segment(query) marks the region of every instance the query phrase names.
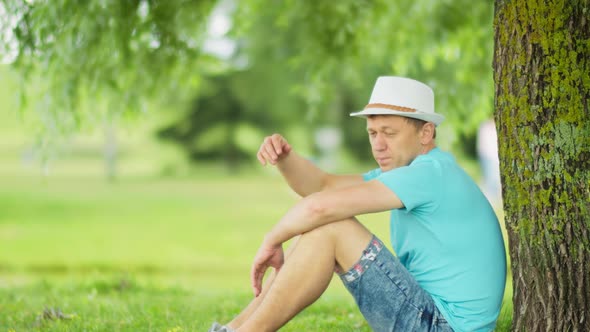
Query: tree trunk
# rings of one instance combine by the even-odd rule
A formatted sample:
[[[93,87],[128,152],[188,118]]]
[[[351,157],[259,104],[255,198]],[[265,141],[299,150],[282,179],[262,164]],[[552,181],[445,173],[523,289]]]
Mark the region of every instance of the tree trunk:
[[[504,206],[509,243],[514,292],[513,299],[513,331],[590,331],[590,91],[590,0],[495,0],[495,35],[494,74],[495,86],[495,118],[498,129],[500,165],[502,175]]]

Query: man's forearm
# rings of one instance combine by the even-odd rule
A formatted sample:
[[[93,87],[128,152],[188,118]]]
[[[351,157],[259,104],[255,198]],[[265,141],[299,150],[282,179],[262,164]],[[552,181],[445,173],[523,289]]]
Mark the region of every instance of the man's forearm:
[[[295,151],[291,151],[288,156],[278,162],[278,168],[290,187],[298,194],[303,197],[322,190],[325,184],[326,178],[328,174],[308,160],[299,155]]]
[[[295,236],[305,233],[329,223],[368,213],[387,211],[404,207],[403,203],[395,193],[380,181],[374,180],[354,185],[345,186],[335,189],[330,189],[312,194],[302,199],[287,212],[265,237],[265,242],[269,245],[274,246],[279,245]]]
[[[296,236],[310,231],[327,224],[340,220],[354,216],[353,212],[354,208],[350,209],[347,207],[336,208],[342,201],[333,198],[338,196],[327,192],[318,192],[304,198],[292,207],[267,234],[264,241],[268,244],[275,245],[283,243]]]
[[[296,236],[312,230],[329,222],[322,217],[321,212],[314,206],[312,201],[308,197],[301,200],[289,210],[271,230],[270,232],[266,234],[264,241],[268,244],[277,245],[283,243]]]

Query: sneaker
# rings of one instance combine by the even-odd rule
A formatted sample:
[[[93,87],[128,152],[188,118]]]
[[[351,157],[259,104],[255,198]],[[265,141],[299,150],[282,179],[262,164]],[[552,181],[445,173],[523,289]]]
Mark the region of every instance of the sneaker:
[[[226,326],[222,326],[221,329],[217,330],[217,332],[234,332],[234,330]]]
[[[209,332],[220,332],[223,326],[222,327],[219,323],[215,322],[214,322],[208,331]]]

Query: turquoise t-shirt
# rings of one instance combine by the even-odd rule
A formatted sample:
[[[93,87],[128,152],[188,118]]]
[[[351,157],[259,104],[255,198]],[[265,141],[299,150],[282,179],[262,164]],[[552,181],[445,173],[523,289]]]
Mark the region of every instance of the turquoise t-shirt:
[[[401,262],[417,281],[432,297],[441,312],[455,331],[490,331],[494,329],[501,307],[506,279],[506,261],[504,244],[498,220],[491,206],[477,185],[459,166],[451,155],[436,148],[428,153],[417,157],[410,165],[383,172],[379,168],[363,175],[366,181],[374,179],[382,182],[398,196],[406,207],[391,211],[391,239],[393,248]]]

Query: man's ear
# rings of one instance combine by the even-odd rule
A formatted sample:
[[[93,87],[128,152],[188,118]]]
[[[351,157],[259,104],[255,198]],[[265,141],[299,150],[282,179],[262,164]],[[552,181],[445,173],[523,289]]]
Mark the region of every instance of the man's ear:
[[[425,145],[430,143],[434,140],[435,130],[435,126],[432,122],[428,122],[423,125],[421,132],[421,144]]]

